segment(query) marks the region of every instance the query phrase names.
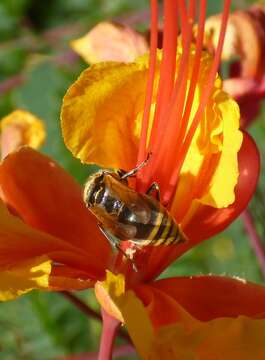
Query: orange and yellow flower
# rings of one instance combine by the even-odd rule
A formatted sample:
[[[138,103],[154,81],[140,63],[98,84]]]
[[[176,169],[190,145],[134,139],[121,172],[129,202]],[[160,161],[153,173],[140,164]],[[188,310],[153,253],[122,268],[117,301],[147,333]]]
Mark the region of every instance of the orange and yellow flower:
[[[161,200],[181,227],[188,239],[185,244],[134,249],[134,260],[139,271],[135,272],[122,253],[114,254],[98,228],[96,220],[86,208],[82,199],[82,188],[54,161],[32,149],[24,147],[6,157],[0,165],[0,252],[1,282],[0,295],[2,300],[13,298],[34,288],[49,290],[77,290],[96,286],[96,294],[105,311],[125,322],[142,357],[155,359],[154,350],[168,352],[176,358],[192,358],[199,353],[202,359],[209,346],[207,339],[212,332],[212,346],[217,341],[215,337],[229,325],[229,335],[235,327],[235,338],[240,342],[245,337],[237,329],[245,324],[256,333],[264,326],[264,319],[265,313],[265,287],[230,278],[208,276],[176,278],[153,281],[165,268],[182,254],[200,242],[221,231],[233,221],[246,206],[254,191],[259,173],[259,152],[250,136],[239,130],[239,112],[237,104],[223,91],[221,79],[216,75],[221,53],[228,13],[229,1],[225,1],[219,44],[214,58],[202,50],[206,7],[205,1],[201,1],[197,41],[192,45],[192,30],[194,18],[195,2],[191,0],[188,10],[184,1],[165,1],[164,47],[161,53],[156,51],[157,31],[157,1],[152,3],[152,23],[150,56],[143,56],[128,64],[111,62],[96,64],[85,70],[64,96],[62,111],[62,127],[65,143],[75,156],[83,162],[128,170],[144,160],[149,152],[153,153],[149,162],[137,175],[135,182],[129,185],[143,193],[154,180],[161,186]],[[182,32],[181,39],[177,38],[178,30],[177,13],[179,13]],[[249,345],[252,350],[257,343],[252,339]],[[130,241],[124,241],[123,247],[131,246]],[[177,336],[179,347],[172,345]],[[143,315],[143,325],[141,331],[139,321]],[[110,270],[105,281],[106,269]]]

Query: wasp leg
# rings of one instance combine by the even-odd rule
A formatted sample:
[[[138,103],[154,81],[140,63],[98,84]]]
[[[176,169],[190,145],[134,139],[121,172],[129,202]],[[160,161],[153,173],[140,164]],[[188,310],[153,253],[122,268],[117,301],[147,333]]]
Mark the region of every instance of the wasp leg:
[[[117,240],[105,229],[104,228],[99,222],[98,225],[98,226],[103,235],[104,235],[112,246],[116,248]]]
[[[123,180],[127,178],[127,177],[131,177],[135,175],[140,169],[146,165],[150,158],[151,154],[150,152],[149,152],[146,159],[140,164],[135,168],[126,173],[121,176],[121,180]]]
[[[160,187],[158,183],[154,182],[153,182],[146,192],[147,195],[150,195],[154,190],[156,193],[156,198],[159,202],[160,200]]]
[[[122,179],[127,173],[126,171],[122,169],[118,169],[117,172],[120,178]]]
[[[104,229],[104,227],[100,224],[98,224],[98,226],[103,235],[105,236],[112,246],[122,253],[132,264],[134,271],[138,272],[138,270],[134,262],[127,253],[123,251],[119,245],[119,243],[117,239],[111,234],[110,234],[108,230]]]

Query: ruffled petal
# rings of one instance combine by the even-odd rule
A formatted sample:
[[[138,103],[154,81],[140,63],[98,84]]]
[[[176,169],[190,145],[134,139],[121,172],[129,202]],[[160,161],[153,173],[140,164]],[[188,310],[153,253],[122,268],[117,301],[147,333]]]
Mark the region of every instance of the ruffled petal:
[[[184,227],[184,230],[190,240],[182,252],[186,250],[195,244],[220,232],[230,224],[245,209],[255,190],[260,170],[260,159],[259,152],[252,138],[246,133],[244,133],[243,143],[239,153],[239,174],[238,183],[235,189],[235,200],[233,204],[226,208],[222,209],[215,209],[209,206],[203,205],[199,205],[191,218]]]
[[[130,28],[121,24],[108,22],[100,22],[85,35],[78,39],[71,41],[71,47],[88,63],[94,63],[102,61],[132,62],[137,56],[142,55],[148,51],[148,47],[147,42],[144,36]]]
[[[44,124],[42,120],[38,118],[34,115],[27,111],[23,110],[16,110],[1,119],[0,126],[1,157],[3,158],[9,153],[15,150],[19,147],[23,145],[27,145],[37,149],[44,143],[46,135]]]
[[[4,199],[19,215],[26,223],[36,228],[62,239],[86,252],[94,261],[96,267],[104,269],[109,257],[110,251],[110,247],[105,238],[101,235],[94,217],[86,208],[82,199],[82,190],[72,177],[65,172],[61,167],[48,157],[43,155],[32,149],[24,147],[18,151],[9,155],[0,166],[0,185]]]
[[[178,223],[185,223],[189,218],[193,212],[194,203],[207,205],[217,208],[223,208],[228,206],[234,202],[235,198],[234,190],[238,180],[238,153],[241,146],[243,137],[239,127],[239,121],[240,117],[238,104],[223,91],[220,89],[221,83],[218,78],[215,83],[215,87],[206,107],[203,117],[193,139],[187,154],[181,171],[175,196],[170,210],[176,219]],[[194,96],[193,106],[196,109],[200,100],[200,95]],[[208,61],[204,61],[201,66],[207,74]],[[200,87],[204,79],[202,78],[199,83]]]
[[[49,285],[49,277],[51,270],[51,260],[44,256],[42,257],[34,258],[20,263],[3,271],[0,271],[0,301],[4,301],[11,300],[34,289],[47,289]]]
[[[84,71],[78,79],[68,90],[63,101],[61,119],[63,135],[66,145],[75,157],[86,163],[95,163],[103,167],[129,169],[135,166],[137,156],[141,117],[137,116],[143,111],[144,105],[148,63],[148,57],[141,57],[134,63],[129,64],[108,62],[94,65]]]

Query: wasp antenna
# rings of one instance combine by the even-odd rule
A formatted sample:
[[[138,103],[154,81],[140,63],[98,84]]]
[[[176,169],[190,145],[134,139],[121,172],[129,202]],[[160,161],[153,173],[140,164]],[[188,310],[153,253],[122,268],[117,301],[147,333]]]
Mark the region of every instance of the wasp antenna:
[[[128,260],[132,263],[132,268],[133,266],[134,271],[138,272],[138,270],[135,264],[135,263],[131,257],[124,251],[123,250],[119,245],[113,235],[111,235],[99,222],[98,226],[100,230],[110,243],[110,244],[123,254],[126,258]]]

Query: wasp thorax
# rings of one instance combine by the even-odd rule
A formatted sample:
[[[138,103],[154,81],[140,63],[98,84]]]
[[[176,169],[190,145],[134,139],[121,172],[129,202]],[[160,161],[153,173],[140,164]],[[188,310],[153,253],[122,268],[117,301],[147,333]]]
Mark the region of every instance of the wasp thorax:
[[[85,203],[87,207],[92,207],[99,203],[104,194],[104,179],[105,173],[101,170],[94,174],[89,177],[85,185],[84,189],[83,198]]]

